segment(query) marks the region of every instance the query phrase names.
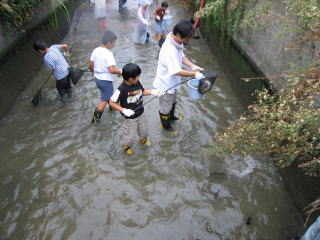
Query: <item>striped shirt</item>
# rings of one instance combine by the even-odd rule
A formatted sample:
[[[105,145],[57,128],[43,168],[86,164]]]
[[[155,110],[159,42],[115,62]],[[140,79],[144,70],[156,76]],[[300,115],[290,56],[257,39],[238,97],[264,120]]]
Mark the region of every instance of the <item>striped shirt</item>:
[[[64,78],[68,75],[69,71],[69,65],[65,59],[62,53],[61,54],[61,49],[62,49],[61,45],[53,45],[49,47],[48,51],[44,56],[44,62],[48,69],[53,70],[54,70],[54,75],[57,80],[60,80]]]

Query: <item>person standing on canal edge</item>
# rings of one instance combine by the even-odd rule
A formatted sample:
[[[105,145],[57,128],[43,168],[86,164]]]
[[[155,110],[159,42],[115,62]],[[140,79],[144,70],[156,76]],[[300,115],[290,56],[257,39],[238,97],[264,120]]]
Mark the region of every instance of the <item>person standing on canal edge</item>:
[[[36,40],[34,43],[34,49],[38,52],[45,56],[43,57],[45,65],[48,69],[53,70],[56,81],[56,87],[61,101],[64,102],[66,101],[66,95],[71,98],[71,88],[69,70],[70,67],[63,55],[62,51],[68,52],[68,44],[58,44],[48,47],[46,43],[42,40]]]
[[[174,87],[174,85],[181,83],[181,77],[193,77],[199,80],[204,78],[203,74],[198,71],[204,70],[191,62],[184,54],[184,44],[188,43],[195,33],[193,26],[189,20],[182,20],[173,28],[173,32],[169,33],[160,51],[156,76],[152,86],[164,93],[165,90],[165,94],[159,97],[159,102],[160,108],[159,113],[162,126],[167,131],[173,134],[179,133],[173,129],[171,125],[171,120],[179,120],[184,119],[181,117],[175,117],[175,111],[177,94],[177,90],[181,85]],[[192,71],[187,71],[182,69],[182,63],[186,65],[192,69]],[[173,88],[167,91],[171,86]]]
[[[105,31],[102,40],[103,45],[98,47],[93,50],[89,63],[89,67],[90,71],[94,73],[95,80],[96,84],[99,89],[101,93],[101,98],[99,103],[95,110],[91,123],[99,122],[102,116],[103,112],[113,93],[113,74],[117,74],[121,75],[121,70],[115,67],[116,64],[113,53],[108,49],[112,49],[115,45],[117,37],[112,31]]]
[[[122,84],[120,85],[111,98],[110,102],[110,106],[116,110],[121,112],[124,117],[123,126],[123,131],[122,146],[125,151],[129,155],[133,154],[132,146],[134,143],[137,134],[140,138],[140,143],[148,146],[152,144],[147,140],[148,132],[148,125],[147,120],[144,113],[144,109],[142,100],[143,96],[149,95],[151,94],[160,97],[160,92],[156,90],[148,90],[144,88],[140,81],[141,69],[137,64],[132,63],[128,63],[123,67],[122,74],[124,80]]]
[[[153,11],[154,16],[155,14],[156,28],[155,39],[158,40],[159,38],[160,33],[162,35],[160,36],[164,38],[166,37],[166,33],[164,29],[164,25],[163,18],[165,14],[166,10],[168,7],[168,3],[165,1],[164,0],[161,4],[161,7],[158,8]]]

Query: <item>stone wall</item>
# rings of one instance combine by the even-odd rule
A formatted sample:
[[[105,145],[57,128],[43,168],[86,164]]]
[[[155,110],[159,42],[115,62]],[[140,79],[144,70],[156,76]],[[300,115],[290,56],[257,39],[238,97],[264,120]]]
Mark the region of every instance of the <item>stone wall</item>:
[[[23,38],[36,28],[53,13],[53,8],[51,4],[51,0],[45,0],[41,1],[38,7],[34,10],[34,14],[32,20],[26,25],[22,27],[23,30],[18,32],[14,29],[9,30],[5,30],[1,22],[0,25],[0,57],[4,56],[7,53],[9,53],[18,41]],[[62,0],[62,2],[67,2],[67,0]]]
[[[234,35],[233,40],[237,46],[244,54],[265,76],[282,74],[290,70],[305,69],[309,64],[320,60],[319,55],[313,54],[299,50],[285,51],[285,48],[302,39],[296,30],[282,35],[278,34],[284,30],[284,23],[275,17],[274,17],[265,29],[256,31],[245,28],[240,28],[238,32]],[[283,179],[286,184],[287,188],[300,212],[303,213],[305,207],[315,200],[320,196],[320,178],[306,176],[299,167],[295,165],[279,170]],[[277,14],[285,16],[285,7],[281,1],[276,1],[271,11]],[[283,87],[286,82],[286,77],[279,77],[270,79],[274,87],[279,88]],[[264,0],[259,0],[247,5],[247,10],[270,1]],[[301,48],[313,48],[320,51],[320,43],[306,44]],[[316,214],[314,214],[308,224],[310,224],[315,220]]]
[[[53,10],[51,9],[50,0],[44,0],[35,11],[35,13],[31,23],[24,27],[25,31],[21,32],[10,31],[10,32],[4,30],[0,23],[0,82],[1,86],[0,91],[0,119],[6,113],[19,95],[25,88],[31,79],[41,66],[42,60],[33,49],[33,42],[37,39],[42,39],[46,41],[48,45],[61,41],[68,31],[71,24],[60,10],[56,11],[56,16],[58,20],[59,26],[57,29],[52,22],[52,16]],[[72,0],[68,1],[70,8],[70,17],[72,18],[74,10],[81,3],[85,0]]]
[[[300,50],[296,51],[285,51],[291,44],[301,39],[297,32],[289,32],[279,37],[279,33],[283,31],[284,24],[279,21],[275,24],[271,20],[270,23],[266,28],[259,30],[251,30],[247,28],[241,27],[234,35],[231,42],[238,50],[237,52],[245,58],[257,72],[257,75],[261,75],[266,76],[282,74],[290,70],[303,69],[313,62],[320,61],[320,55],[307,53]],[[289,167],[278,170],[297,208],[300,212],[302,217],[305,219],[304,208],[317,199],[320,195],[320,178],[307,176],[304,173],[296,164]],[[219,43],[219,35],[213,31],[211,26],[202,21],[200,27],[210,46],[215,55],[219,57],[219,63],[224,66],[233,68],[229,71],[236,72],[238,77],[230,84],[238,98],[243,102],[245,98],[248,102],[253,100],[244,95],[248,95],[251,91],[247,90],[253,87],[260,88],[256,85],[250,85],[250,82],[241,82],[240,77],[255,77],[255,75],[249,71],[243,71],[245,64],[239,64],[239,57],[235,57],[235,53],[228,51],[230,45],[223,48],[217,47]],[[286,82],[286,77],[270,78],[270,83],[276,88],[280,88],[284,86]],[[271,10],[276,13],[285,15],[285,6],[279,1],[273,1],[274,4]],[[254,1],[249,1],[243,16],[248,14],[250,9],[259,5],[271,1],[265,0],[258,0]],[[320,52],[319,42],[315,44],[304,45],[303,48],[310,48]],[[307,225],[312,224],[318,213],[314,213]],[[253,83],[258,80],[252,80]]]
[[[237,46],[262,73],[266,76],[281,74],[289,70],[303,69],[310,63],[320,59],[318,55],[296,50],[285,51],[285,48],[289,47],[291,44],[301,39],[301,37],[297,31],[292,31],[282,35],[278,34],[284,31],[285,23],[275,16],[270,19],[270,23],[267,27],[260,30],[252,30],[242,27],[234,35],[233,40]],[[271,10],[273,12],[280,15],[286,16],[285,11],[285,7],[281,1],[273,1],[274,4]],[[244,14],[244,16],[249,13],[247,12],[254,7],[260,6],[265,3],[271,1],[265,0],[259,0],[255,1],[248,1],[247,10]],[[276,78],[271,80],[271,83],[277,88],[281,88],[285,83],[285,79],[281,78]],[[311,44],[302,46],[304,48],[316,48],[320,52],[320,46],[319,42],[315,45]],[[256,19],[258,21],[262,20]]]

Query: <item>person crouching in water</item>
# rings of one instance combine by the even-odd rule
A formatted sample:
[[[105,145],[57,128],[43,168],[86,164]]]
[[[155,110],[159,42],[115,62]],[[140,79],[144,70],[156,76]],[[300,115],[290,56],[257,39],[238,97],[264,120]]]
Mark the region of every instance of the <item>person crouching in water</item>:
[[[166,33],[164,29],[164,25],[163,18],[168,7],[168,3],[165,1],[164,0],[161,4],[161,7],[158,8],[153,11],[154,16],[155,14],[156,28],[155,39],[157,40],[159,39],[159,35],[161,35],[162,38],[166,38]]]
[[[38,52],[45,56],[43,57],[45,65],[48,69],[53,70],[56,81],[56,87],[61,101],[64,102],[66,101],[66,96],[71,97],[72,94],[71,89],[69,70],[70,67],[63,55],[62,51],[68,52],[68,44],[58,44],[48,47],[46,43],[42,40],[36,40],[34,43],[34,49]]]
[[[94,74],[96,84],[99,89],[101,93],[101,98],[99,103],[94,112],[94,114],[91,122],[94,123],[99,122],[102,116],[103,112],[113,93],[113,74],[121,74],[121,70],[115,67],[116,64],[113,53],[108,49],[112,49],[115,45],[117,37],[112,31],[107,30],[104,34],[102,40],[102,45],[94,49],[91,55],[89,63],[89,67],[90,71]]]
[[[154,87],[162,92],[166,93],[159,98],[160,111],[159,109],[161,124],[165,130],[173,134],[179,133],[173,129],[171,125],[171,121],[182,119],[181,117],[176,117],[175,112],[177,93],[177,89],[182,85],[178,85],[181,81],[181,77],[192,77],[198,80],[204,79],[203,73],[198,72],[204,69],[192,63],[184,54],[184,44],[188,43],[193,36],[194,32],[193,26],[189,20],[182,20],[173,28],[173,32],[169,33],[160,51],[156,76],[153,85]],[[182,70],[182,63],[190,67],[192,71]]]
[[[129,63],[124,66],[122,70],[122,74],[124,81],[118,88],[112,96],[110,102],[110,106],[114,109],[121,112],[124,117],[123,124],[123,133],[122,146],[126,153],[130,155],[133,154],[132,146],[135,141],[135,137],[138,135],[140,138],[140,143],[148,146],[152,144],[147,140],[148,134],[148,124],[144,112],[142,97],[151,94],[160,97],[160,92],[156,90],[148,90],[144,88],[140,81],[141,69],[137,64]]]

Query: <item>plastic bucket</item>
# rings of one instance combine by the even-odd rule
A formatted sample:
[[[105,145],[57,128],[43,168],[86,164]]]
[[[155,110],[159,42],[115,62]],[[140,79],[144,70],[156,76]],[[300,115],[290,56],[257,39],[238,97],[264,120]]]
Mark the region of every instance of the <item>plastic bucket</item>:
[[[196,79],[192,79],[188,81],[188,88],[189,86],[188,94],[190,98],[195,99],[202,99],[202,95],[203,96],[198,90],[198,88],[200,81]]]
[[[168,26],[172,24],[172,16],[168,14],[167,14],[163,17],[163,21],[166,26]]]

